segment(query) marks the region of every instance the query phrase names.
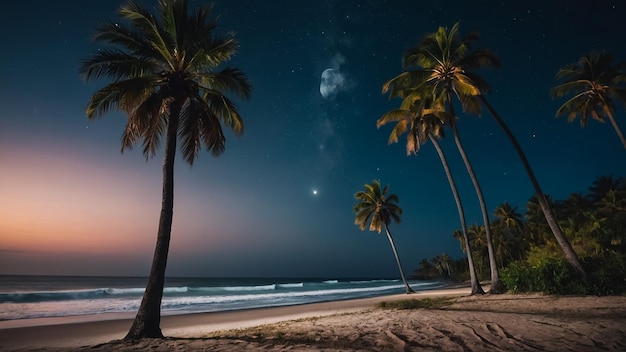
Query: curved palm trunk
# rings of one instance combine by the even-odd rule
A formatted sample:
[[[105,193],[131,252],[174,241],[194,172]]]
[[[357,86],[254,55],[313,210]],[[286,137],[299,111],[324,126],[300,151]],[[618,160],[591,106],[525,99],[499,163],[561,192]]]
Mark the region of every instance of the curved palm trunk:
[[[482,94],[481,100],[493,117],[505,132],[509,138],[517,152],[523,164],[535,190],[538,202],[549,226],[557,242],[562,249],[566,260],[586,278],[586,274],[584,269],[580,263],[576,254],[570,244],[565,237],[557,221],[553,211],[540,187],[535,175],[521,147],[512,132]]]
[[[461,201],[457,188],[444,153],[436,138],[429,134],[429,139],[433,144],[440,158],[454,197],[459,215],[460,222],[466,250],[469,270],[470,274],[471,291],[471,295],[480,294],[484,294],[484,291],[477,278],[470,247],[463,207]]]
[[[401,264],[399,256],[397,252],[396,247],[390,232],[388,228],[387,224],[385,224],[385,228],[387,236],[392,248],[400,273],[403,282],[405,286],[406,292],[408,294],[416,292],[409,286],[407,281],[404,275],[403,269]]]
[[[489,293],[494,294],[500,294],[505,292],[506,290],[499,277],[499,273],[494,250],[489,218],[485,200],[479,183],[472,166],[462,144],[458,131],[457,125],[454,121],[452,124],[452,128],[456,145],[465,165],[472,182],[478,198],[481,210],[485,230],[490,268],[491,285]]]
[[[610,110],[608,108],[606,104],[605,105],[604,110],[613,127],[617,134],[625,149],[626,149],[626,139],[623,134],[614,116]]]
[[[163,179],[162,202],[156,245],[151,269],[146,288],[139,309],[131,327],[124,339],[129,340],[144,338],[163,338],[160,326],[160,318],[161,304],[163,293],[167,260],[169,248],[173,215],[174,167],[177,137],[179,108],[175,111],[175,106],[170,113],[170,119],[167,132],[167,139],[165,147],[165,157],[163,165]]]

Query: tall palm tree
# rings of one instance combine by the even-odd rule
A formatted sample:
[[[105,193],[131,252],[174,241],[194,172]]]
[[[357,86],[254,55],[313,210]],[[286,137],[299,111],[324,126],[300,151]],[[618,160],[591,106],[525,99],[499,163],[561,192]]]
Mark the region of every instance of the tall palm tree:
[[[426,37],[424,45],[408,52],[404,59],[409,64],[413,63],[424,68],[406,72],[404,77],[398,77],[404,84],[429,86],[434,94],[438,94],[449,100],[454,94],[466,113],[480,113],[482,104],[489,112],[505,133],[513,145],[527,173],[535,191],[538,202],[550,228],[567,261],[585,277],[585,272],[576,254],[560,228],[554,212],[544,194],[522,148],[514,135],[505,122],[489,102],[485,96],[489,91],[489,86],[485,80],[473,71],[478,69],[492,67],[499,67],[500,63],[494,53],[487,49],[481,49],[471,50],[471,43],[479,39],[479,33],[474,31],[461,38],[459,31],[459,22],[448,31],[442,27],[435,33]],[[495,254],[491,245],[490,256],[492,271],[495,266]]]
[[[610,121],[625,149],[626,149],[626,139],[615,118],[614,113],[616,104],[626,104],[626,87],[624,83],[626,79],[626,62],[613,64],[614,57],[606,52],[591,52],[580,58],[577,62],[566,65],[557,72],[556,78],[562,82],[551,90],[552,98],[559,98],[573,94],[556,112],[557,116],[567,115],[569,122],[572,122],[579,114],[581,118],[581,127],[585,126],[589,117],[604,123],[606,118]]]
[[[474,31],[464,38],[459,38],[457,22],[449,32],[441,26],[437,32],[427,35],[417,47],[408,50],[403,57],[403,66],[406,71],[390,81],[390,85],[398,86],[395,90],[411,87],[416,90],[425,91],[437,101],[441,101],[448,110],[447,118],[443,122],[452,129],[457,148],[463,160],[476,192],[480,206],[484,225],[486,230],[491,272],[491,293],[502,293],[506,290],[499,277],[492,240],[489,217],[485,200],[481,188],[470,161],[466,153],[459,135],[452,97],[456,97],[461,102],[463,109],[467,112],[475,112],[480,110],[480,103],[475,97],[480,93],[480,89],[488,86],[483,80],[470,72],[464,72],[460,67],[479,67],[491,64],[497,64],[497,60],[491,52],[486,50],[478,51],[468,54],[469,43],[475,38],[476,34]]]
[[[416,94],[417,92],[408,90],[391,92],[391,86],[386,84],[383,87],[383,94],[388,92],[404,98],[400,108],[386,113],[376,122],[378,128],[388,123],[397,122],[388,139],[389,144],[397,142],[400,135],[408,131],[406,147],[407,155],[416,154],[421,149],[421,145],[429,139],[435,148],[440,159],[454,197],[461,224],[461,229],[465,243],[469,270],[470,274],[471,294],[485,294],[476,275],[472,253],[469,247],[469,240],[463,207],[452,173],[443,150],[438,142],[438,138],[443,138],[444,133],[440,116],[446,114],[442,107],[436,102],[431,99],[422,99],[423,94]]]
[[[406,280],[399,256],[392,236],[389,230],[389,224],[392,220],[396,223],[400,223],[400,217],[402,210],[397,204],[399,201],[398,195],[392,194],[388,195],[389,187],[385,186],[381,191],[380,181],[375,180],[370,184],[364,184],[365,190],[357,192],[354,196],[360,202],[355,205],[353,209],[356,214],[355,223],[363,231],[369,222],[369,231],[376,231],[380,234],[384,226],[384,228],[388,239],[392,248],[407,294],[414,292]]]
[[[162,138],[165,138],[165,154],[162,171],[163,175],[162,203],[155,251],[145,292],[135,319],[125,339],[163,337],[160,327],[160,312],[173,215],[174,163],[178,141],[183,159],[191,166],[204,146],[216,157],[225,150],[225,138],[221,124],[231,128],[236,135],[243,132],[242,120],[234,104],[224,93],[228,92],[247,99],[252,89],[244,73],[234,68],[217,69],[237,52],[238,43],[232,34],[223,36],[215,33],[216,21],[210,17],[211,7],[203,7],[189,14],[186,0],[159,0],[156,16],[131,0],[118,11],[123,22],[107,22],[98,26],[94,41],[112,45],[112,49],[101,49],[82,62],[81,73],[86,80],[108,77],[112,82],[95,92],[89,101],[86,111],[89,119],[95,119],[114,109],[123,111],[128,117],[122,137],[122,152],[141,141],[146,159],[154,156]]]

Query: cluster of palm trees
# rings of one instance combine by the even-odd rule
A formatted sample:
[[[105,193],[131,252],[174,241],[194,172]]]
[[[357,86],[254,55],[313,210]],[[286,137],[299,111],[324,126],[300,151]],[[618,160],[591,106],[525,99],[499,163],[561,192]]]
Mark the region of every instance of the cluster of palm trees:
[[[559,224],[578,255],[585,258],[593,257],[606,258],[612,256],[626,258],[626,234],[623,230],[626,226],[626,178],[614,178],[610,176],[601,176],[594,181],[587,194],[573,193],[566,199],[554,201],[547,197],[559,220]],[[504,269],[514,262],[526,262],[536,268],[547,259],[557,259],[562,256],[561,251],[550,232],[536,197],[532,195],[526,205],[526,211],[523,215],[516,207],[506,202],[497,206],[493,212],[494,218],[490,224],[492,231],[496,261],[499,269]],[[446,278],[464,280],[468,275],[468,266],[466,261],[453,259],[445,253],[429,259],[424,257],[411,277],[428,280]],[[489,280],[490,268],[485,228],[478,224],[472,224],[468,230],[470,249],[473,254],[476,272],[480,280]],[[465,242],[461,231],[457,230],[452,235],[459,240],[462,250],[466,252]]]
[[[400,135],[407,134],[406,148],[407,154],[417,154],[421,145],[429,141],[433,144],[440,158],[456,202],[461,226],[460,234],[466,251],[473,295],[484,293],[477,278],[470,242],[470,231],[476,232],[478,228],[467,229],[463,206],[447,161],[438,139],[444,138],[445,126],[452,131],[456,145],[474,186],[483,217],[483,224],[479,231],[483,232],[490,267],[491,293],[501,293],[505,289],[499,277],[497,254],[488,213],[480,184],[462,144],[456,122],[459,117],[458,108],[465,114],[480,114],[483,106],[501,127],[512,143],[527,173],[535,191],[535,198],[548,225],[566,260],[585,277],[585,272],[574,250],[563,232],[548,198],[541,188],[532,168],[515,136],[489,102],[486,95],[490,90],[488,83],[475,71],[485,68],[499,68],[500,63],[496,55],[489,49],[472,50],[471,45],[480,38],[477,32],[471,32],[464,36],[459,33],[459,22],[449,29],[441,27],[435,32],[425,36],[418,46],[407,51],[403,58],[404,71],[384,84],[382,90],[392,98],[402,98],[400,107],[385,114],[376,121],[378,127],[391,123],[396,123],[389,137],[389,143],[397,142]],[[622,84],[626,79],[624,64],[612,64],[612,57],[605,53],[590,53],[577,63],[568,65],[557,73],[557,78],[563,82],[551,91],[555,98],[570,94],[575,94],[557,111],[557,115],[568,114],[571,120],[578,115],[582,116],[583,126],[588,116],[601,121],[606,117],[611,121],[621,139],[622,135],[614,119],[615,103],[626,103],[626,92]]]
[[[120,110],[128,116],[122,139],[122,152],[141,142],[146,159],[154,156],[163,138],[165,142],[162,200],[156,246],[146,289],[139,310],[125,339],[163,336],[160,327],[160,311],[173,217],[174,165],[176,152],[179,148],[184,160],[191,165],[204,147],[216,157],[224,151],[226,139],[221,125],[230,128],[236,135],[243,132],[243,121],[228,93],[244,99],[250,96],[252,88],[245,74],[236,68],[220,68],[237,52],[238,42],[232,34],[220,35],[215,32],[216,24],[209,5],[189,12],[187,0],[159,0],[155,15],[132,0],[118,11],[123,22],[109,21],[98,26],[94,40],[112,46],[99,50],[82,62],[81,73],[86,80],[108,78],[113,81],[96,91],[88,102],[87,115],[90,119],[98,118],[113,110]],[[404,60],[405,72],[385,84],[383,91],[403,99],[401,108],[382,117],[378,124],[397,122],[389,141],[397,141],[398,136],[409,130],[407,152],[416,153],[423,142],[430,140],[439,152],[456,199],[466,248],[470,248],[461,202],[437,139],[443,137],[443,126],[450,126],[480,200],[492,269],[492,291],[501,292],[486,209],[481,189],[462,146],[456,124],[455,102],[467,113],[479,113],[482,104],[502,126],[516,148],[536,190],[536,197],[556,239],[570,262],[582,271],[576,256],[563,234],[516,139],[485,98],[489,85],[472,71],[484,67],[500,65],[497,59],[489,50],[470,51],[470,43],[479,38],[475,31],[461,38],[456,23],[449,32],[443,28],[425,38],[420,46],[406,53]],[[391,220],[399,221],[400,208],[395,205],[397,197],[385,195],[388,189],[376,182],[356,197],[368,205],[356,205],[357,221],[363,226],[371,218],[370,228],[380,233],[383,225],[395,253],[395,248],[388,226]],[[624,101],[623,91],[593,84],[563,106],[563,113],[583,112],[583,124],[587,116],[601,120],[604,115],[611,121],[622,138],[613,116],[613,101]],[[554,95],[559,96],[586,85],[572,79],[578,69],[575,65],[558,76],[574,82],[555,88]],[[604,81],[607,77],[591,70],[589,80]],[[474,294],[482,291],[473,273],[472,286]],[[609,82],[621,83],[623,76],[610,78]],[[467,250],[469,265],[473,269],[471,251]],[[368,198],[371,192],[385,202]],[[605,104],[601,110],[593,104]],[[395,254],[402,273],[399,257]]]
[[[577,254],[583,257],[604,257],[608,255],[626,255],[626,234],[623,230],[626,226],[626,179],[603,176],[596,179],[587,194],[571,193],[567,199],[554,201],[549,199],[550,204],[559,219],[559,224]],[[534,266],[540,265],[545,258],[559,258],[562,252],[552,237],[548,235],[550,231],[542,215],[537,199],[533,195],[526,205],[526,211],[523,216],[517,209],[506,202],[496,207],[494,214],[496,218],[491,224],[497,263],[500,269],[507,267],[511,263],[517,261],[525,261]],[[478,275],[481,279],[488,279],[484,274],[489,268],[486,240],[483,226],[472,225],[469,232],[470,240],[470,248],[475,257],[475,262]],[[457,232],[454,236],[462,240]]]

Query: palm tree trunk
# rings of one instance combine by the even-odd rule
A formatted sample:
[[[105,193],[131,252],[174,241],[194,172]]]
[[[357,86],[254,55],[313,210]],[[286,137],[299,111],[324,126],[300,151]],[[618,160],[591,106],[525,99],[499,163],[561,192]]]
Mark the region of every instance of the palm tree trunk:
[[[466,251],[470,276],[471,290],[471,295],[480,294],[484,294],[484,291],[477,278],[476,272],[470,247],[463,207],[461,201],[457,188],[444,153],[436,138],[429,134],[429,139],[433,144],[439,156],[455,200],[460,219],[462,232],[465,244]]]
[[[607,105],[605,103],[604,109],[607,116],[617,134],[625,149],[626,149],[626,139],[623,134],[612,112],[609,110]]]
[[[509,138],[517,152],[531,181],[536,193],[537,199],[548,224],[557,242],[562,249],[566,260],[586,278],[586,274],[584,269],[580,263],[576,254],[570,244],[565,237],[557,221],[553,211],[540,187],[535,175],[521,147],[512,132],[482,94],[481,100],[492,116],[505,132]]]
[[[456,123],[453,120],[452,124],[452,128],[456,145],[465,165],[474,187],[480,206],[485,230],[490,268],[491,285],[489,293],[494,294],[499,294],[503,293],[507,290],[499,277],[499,273],[494,250],[490,223],[485,200],[479,183],[472,166],[462,144]]]
[[[167,139],[165,147],[165,156],[163,167],[162,208],[161,210],[156,245],[151,269],[146,288],[138,312],[128,333],[124,339],[131,340],[142,338],[162,338],[163,334],[160,328],[160,318],[161,304],[163,293],[167,260],[169,248],[173,215],[174,167],[176,148],[178,124],[178,119],[180,108],[172,107],[167,133]]]
[[[403,282],[405,286],[406,292],[408,294],[416,292],[409,286],[407,281],[404,275],[403,269],[401,264],[400,259],[395,246],[393,239],[389,230],[387,224],[385,224],[385,228],[387,236],[393,251],[400,273]]]

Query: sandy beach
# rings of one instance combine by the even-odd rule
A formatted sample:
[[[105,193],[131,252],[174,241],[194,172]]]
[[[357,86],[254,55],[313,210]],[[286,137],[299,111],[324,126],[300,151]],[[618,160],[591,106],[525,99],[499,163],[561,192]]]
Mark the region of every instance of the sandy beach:
[[[354,300],[227,312],[165,316],[162,320],[162,329],[167,338],[155,340],[148,339],[131,343],[120,341],[130,325],[132,317],[105,316],[51,319],[27,322],[1,322],[0,327],[0,350],[7,351],[204,351],[289,351],[554,351],[626,351],[626,296],[598,297],[559,297],[536,295],[501,295],[469,296],[469,288],[450,289],[420,292],[412,295],[398,295]],[[405,310],[380,308],[380,303],[408,299],[421,299],[428,297],[450,297],[447,303],[437,307]]]

